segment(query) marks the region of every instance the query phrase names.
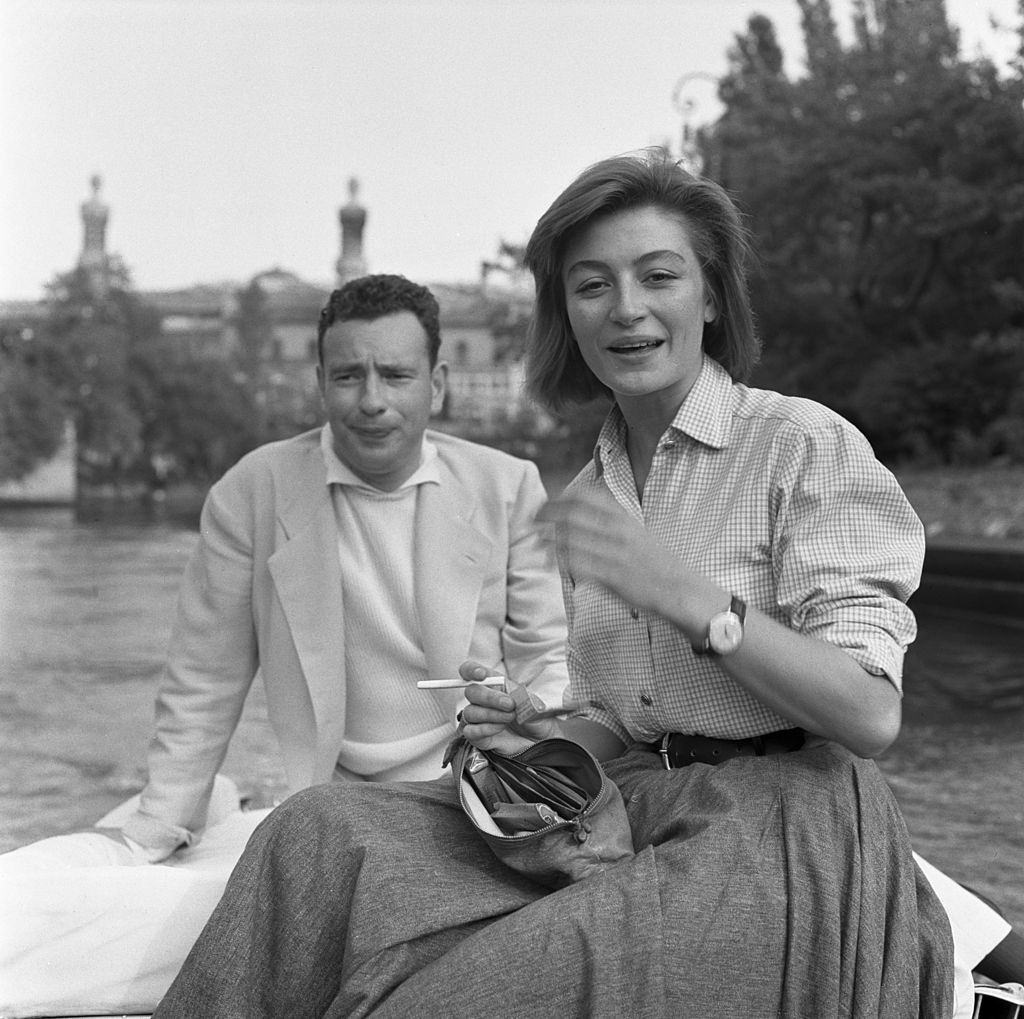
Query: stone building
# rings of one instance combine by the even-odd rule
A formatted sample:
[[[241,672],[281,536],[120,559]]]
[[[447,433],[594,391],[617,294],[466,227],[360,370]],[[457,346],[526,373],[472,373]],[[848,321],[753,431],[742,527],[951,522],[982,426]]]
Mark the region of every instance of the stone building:
[[[237,300],[237,285],[226,282],[218,284],[199,284],[186,288],[156,291],[138,291],[139,298],[158,312],[163,335],[173,340],[183,355],[197,359],[227,359],[234,348],[236,340],[234,323]]]
[[[337,211],[341,234],[334,284],[306,280],[279,266],[265,270],[246,281],[209,282],[168,290],[139,290],[138,297],[158,312],[162,330],[189,358],[229,360],[239,347],[239,296],[255,282],[262,292],[270,340],[265,349],[266,373],[272,384],[300,387],[311,392],[315,387],[316,326],[320,309],[325,304],[332,287],[370,271],[363,246],[368,213],[358,200],[359,180],[349,179],[349,198]],[[502,242],[493,261],[482,261],[479,281],[459,283],[425,281],[439,299],[443,357],[449,364],[449,394],[444,413],[445,420],[475,427],[499,424],[518,415],[525,408],[520,360],[502,347],[494,325],[513,316],[525,317],[532,302],[532,288],[521,267],[520,249]],[[120,260],[106,251],[106,234],[111,208],[100,198],[101,177],[91,177],[91,195],[80,207],[84,237],[77,266],[88,274],[90,286],[98,296],[106,293]],[[48,312],[44,300],[0,303],[0,323],[28,329]]]

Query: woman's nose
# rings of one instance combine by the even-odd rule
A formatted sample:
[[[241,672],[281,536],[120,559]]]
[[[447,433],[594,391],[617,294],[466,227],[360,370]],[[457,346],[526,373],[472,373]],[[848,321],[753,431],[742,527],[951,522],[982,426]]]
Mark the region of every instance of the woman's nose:
[[[644,316],[644,307],[642,296],[637,287],[629,283],[619,285],[617,289],[615,302],[611,313],[614,321],[619,324],[627,325]]]

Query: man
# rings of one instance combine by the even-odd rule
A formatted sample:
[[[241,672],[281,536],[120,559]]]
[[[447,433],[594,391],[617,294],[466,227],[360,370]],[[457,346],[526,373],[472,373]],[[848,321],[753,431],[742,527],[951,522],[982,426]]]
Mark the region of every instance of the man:
[[[122,829],[154,861],[193,841],[203,826],[210,792],[253,677],[259,669],[291,792],[339,776],[361,780],[413,780],[439,777],[444,746],[452,734],[461,696],[457,689],[417,689],[417,680],[458,678],[458,665],[468,657],[483,662],[558,704],[566,680],[561,592],[533,528],[533,517],[546,497],[534,464],[426,428],[445,396],[447,365],[439,359],[438,305],[428,290],[396,275],[357,278],[332,294],[319,322],[317,378],[327,420],[322,429],[263,447],[243,458],[210,492],[202,517],[200,543],[186,572],[170,654],[157,704],[157,727],[149,755],[150,777],[137,812]]]
[[[527,686],[548,704],[560,704],[565,684],[565,620],[558,577],[540,544],[532,519],[546,497],[534,464],[426,428],[444,400],[448,367],[439,358],[438,304],[429,291],[397,275],[358,278],[332,293],[319,322],[317,377],[327,420],[323,428],[256,449],[212,487],[203,509],[199,541],[188,566],[157,704],[147,783],[134,814],[104,821],[107,829],[50,839],[0,857],[0,886],[8,913],[22,918],[0,940],[0,1013],[151,1011],[165,990],[214,905],[258,815],[230,811],[200,842],[216,777],[254,677],[260,673],[290,792],[337,778],[352,781],[427,780],[443,775],[441,760],[464,699],[459,689],[419,689],[420,680],[458,680],[460,664],[470,658]]]

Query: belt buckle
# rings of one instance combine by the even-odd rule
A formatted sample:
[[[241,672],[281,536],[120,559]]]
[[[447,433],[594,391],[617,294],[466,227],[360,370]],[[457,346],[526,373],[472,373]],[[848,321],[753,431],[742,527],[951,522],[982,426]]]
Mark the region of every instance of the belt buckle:
[[[662,738],[659,751],[665,770],[673,770],[673,766],[670,761],[669,756],[669,743],[671,734],[666,731]]]

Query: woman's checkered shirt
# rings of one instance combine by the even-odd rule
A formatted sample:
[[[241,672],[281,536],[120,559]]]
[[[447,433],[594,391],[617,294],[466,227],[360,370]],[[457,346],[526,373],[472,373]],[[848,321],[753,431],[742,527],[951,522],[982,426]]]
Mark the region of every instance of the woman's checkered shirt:
[[[923,528],[891,473],[876,460],[866,439],[849,423],[818,403],[734,384],[723,368],[706,356],[702,372],[658,446],[640,505],[625,445],[625,422],[614,408],[599,436],[594,458],[569,487],[579,490],[605,484],[619,503],[682,559],[764,613],[801,632],[839,645],[869,670],[901,684],[903,653],[917,633],[913,615],[904,603],[919,583],[924,551]],[[569,622],[569,664],[573,697],[598,703],[589,716],[626,740],[652,741],[667,730],[738,739],[788,727],[793,723],[764,707],[728,676],[711,656],[697,656],[684,634],[659,616],[638,611],[598,584],[576,581],[563,570],[563,586]]]

